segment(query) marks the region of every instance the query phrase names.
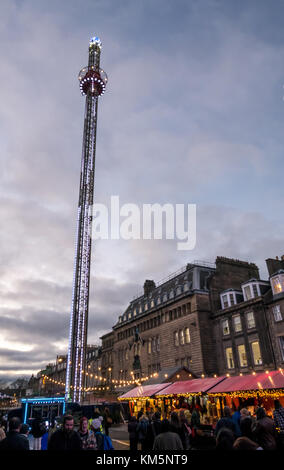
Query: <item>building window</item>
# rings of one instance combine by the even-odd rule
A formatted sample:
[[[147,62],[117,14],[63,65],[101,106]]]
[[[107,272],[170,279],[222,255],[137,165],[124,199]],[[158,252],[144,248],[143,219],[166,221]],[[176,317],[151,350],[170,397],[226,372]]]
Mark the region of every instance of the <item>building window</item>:
[[[239,357],[240,367],[245,367],[249,364],[247,364],[247,359],[245,345],[241,344],[243,345],[238,345],[238,351]]]
[[[188,327],[186,328],[185,329],[185,341],[187,344],[190,343],[190,331]]]
[[[228,300],[227,295],[223,295],[222,297],[223,303],[223,308],[225,308],[229,307],[229,303]]]
[[[146,302],[144,306],[144,311],[147,311],[148,309],[148,303]]]
[[[151,354],[152,350],[152,342],[150,338],[148,341],[148,353]]]
[[[282,293],[284,290],[284,277],[283,275],[281,276],[276,276],[271,279],[272,283],[273,293],[276,294]]]
[[[257,285],[255,284],[252,285],[253,291],[253,295],[254,297],[258,297],[259,294],[258,293]]]
[[[253,297],[252,295],[250,286],[247,286],[244,288],[245,300],[249,300]]]
[[[274,307],[273,305],[273,309],[272,307],[275,322],[283,320],[282,319],[281,309],[280,305],[275,305]]]
[[[131,319],[131,315],[132,316],[130,312],[128,315],[128,319]]]
[[[128,350],[127,348],[125,351],[125,360],[128,360],[129,359]]]
[[[239,332],[243,330],[242,329],[241,319],[240,315],[236,315],[238,316],[233,317],[234,328],[235,332]]]
[[[247,324],[247,328],[250,329],[255,327],[255,321],[254,314],[253,312],[249,312],[246,314]]]
[[[172,299],[174,298],[174,292],[172,289],[170,292],[169,298]]]
[[[164,294],[163,297],[163,302],[166,302],[167,300],[167,294]]]
[[[223,335],[228,335],[230,332],[229,326],[229,322],[226,318],[226,320],[223,320],[222,323],[222,327]]]
[[[184,292],[188,291],[189,289],[189,284],[187,281],[184,285]]]
[[[158,353],[160,350],[160,338],[159,335],[156,339],[156,347]]]
[[[140,303],[139,308],[139,313],[142,313],[142,305]]]
[[[282,358],[283,362],[284,360],[284,336],[280,336],[279,339],[279,345]]]
[[[182,330],[180,330],[180,344],[183,345],[184,345],[185,342],[184,337],[184,331]]]
[[[234,303],[234,296],[231,292],[229,295],[230,299],[230,304],[231,306],[234,305],[235,301]]]
[[[230,348],[226,348],[226,352],[227,366],[228,369],[233,369],[234,367],[233,352],[231,346]]]
[[[177,296],[181,294],[181,286],[178,286],[176,290],[176,294]]]
[[[152,309],[155,305],[153,298],[151,301],[151,307]]]
[[[160,295],[157,299],[157,304],[158,306],[161,302],[161,300]]]
[[[251,343],[253,358],[253,359],[255,365],[260,365],[262,364],[262,360],[259,343],[260,342],[256,341]]]
[[[165,321],[168,322],[169,320],[169,312],[166,312],[165,317]]]
[[[154,336],[152,343],[152,352],[156,352],[156,339]]]
[[[179,346],[179,336],[178,331],[175,331],[174,334],[174,342],[175,346]]]

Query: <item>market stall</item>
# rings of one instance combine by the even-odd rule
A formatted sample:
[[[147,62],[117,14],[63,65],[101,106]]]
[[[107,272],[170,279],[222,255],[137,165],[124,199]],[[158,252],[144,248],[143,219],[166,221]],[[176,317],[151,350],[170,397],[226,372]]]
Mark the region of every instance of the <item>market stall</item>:
[[[202,421],[205,423],[212,424],[214,419],[220,416],[220,406],[218,409],[218,401],[208,397],[207,391],[216,385],[224,381],[226,379],[225,375],[220,377],[216,377],[195,379],[173,383],[166,388],[156,393],[156,397],[162,399],[164,403],[164,409],[166,412],[166,416],[169,417],[171,411],[177,410],[181,408],[185,408],[192,409],[193,405],[199,409]]]
[[[155,411],[159,410],[162,414],[164,412],[164,408],[163,400],[155,395],[160,392],[171,383],[164,383],[162,384],[154,384],[152,385],[138,386],[117,398],[119,399],[117,400],[124,401],[128,400],[129,404],[130,414],[138,416],[137,415],[140,410],[147,411]]]
[[[239,406],[247,407],[253,415],[256,407],[263,406],[266,410],[267,414],[272,416],[274,407],[274,400],[278,399],[283,407],[284,405],[284,371],[281,369],[274,371],[269,371],[258,373],[253,373],[248,375],[228,377],[223,381],[215,385],[208,393],[209,399],[218,399],[220,404],[221,409],[226,405],[236,409]]]

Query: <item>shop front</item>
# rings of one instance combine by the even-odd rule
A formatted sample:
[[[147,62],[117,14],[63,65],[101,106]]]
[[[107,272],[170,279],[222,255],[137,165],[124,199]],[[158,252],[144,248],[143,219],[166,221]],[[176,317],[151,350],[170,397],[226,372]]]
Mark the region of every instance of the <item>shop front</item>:
[[[129,405],[129,409],[131,416],[135,414],[136,418],[140,410],[144,412],[148,411],[151,412],[160,411],[163,416],[164,410],[164,400],[161,398],[156,396],[157,393],[160,392],[170,384],[168,382],[163,384],[156,384],[152,385],[138,386],[117,398],[121,401],[128,401]]]

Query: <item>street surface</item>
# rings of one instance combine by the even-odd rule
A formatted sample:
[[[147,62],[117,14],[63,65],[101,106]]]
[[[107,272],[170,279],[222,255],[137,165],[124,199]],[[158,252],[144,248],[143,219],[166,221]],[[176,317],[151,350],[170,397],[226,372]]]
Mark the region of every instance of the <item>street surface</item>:
[[[109,435],[112,441],[114,449],[117,450],[129,450],[129,436],[128,429],[127,431],[128,425],[126,424],[119,424],[121,425],[116,425],[109,428]]]

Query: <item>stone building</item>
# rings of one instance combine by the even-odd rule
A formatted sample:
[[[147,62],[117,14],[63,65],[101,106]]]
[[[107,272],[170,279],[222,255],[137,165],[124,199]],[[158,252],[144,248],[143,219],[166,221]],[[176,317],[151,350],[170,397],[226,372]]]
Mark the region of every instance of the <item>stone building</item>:
[[[149,376],[162,370],[185,365],[195,376],[212,376],[216,374],[236,374],[276,368],[283,366],[284,346],[284,304],[284,281],[283,258],[276,266],[273,260],[266,260],[270,276],[269,281],[259,279],[259,270],[255,264],[218,256],[215,264],[197,262],[190,264],[157,285],[153,280],[145,280],[143,294],[131,301],[124,314],[120,316],[110,332],[102,337],[102,375],[110,380],[128,381]]]

